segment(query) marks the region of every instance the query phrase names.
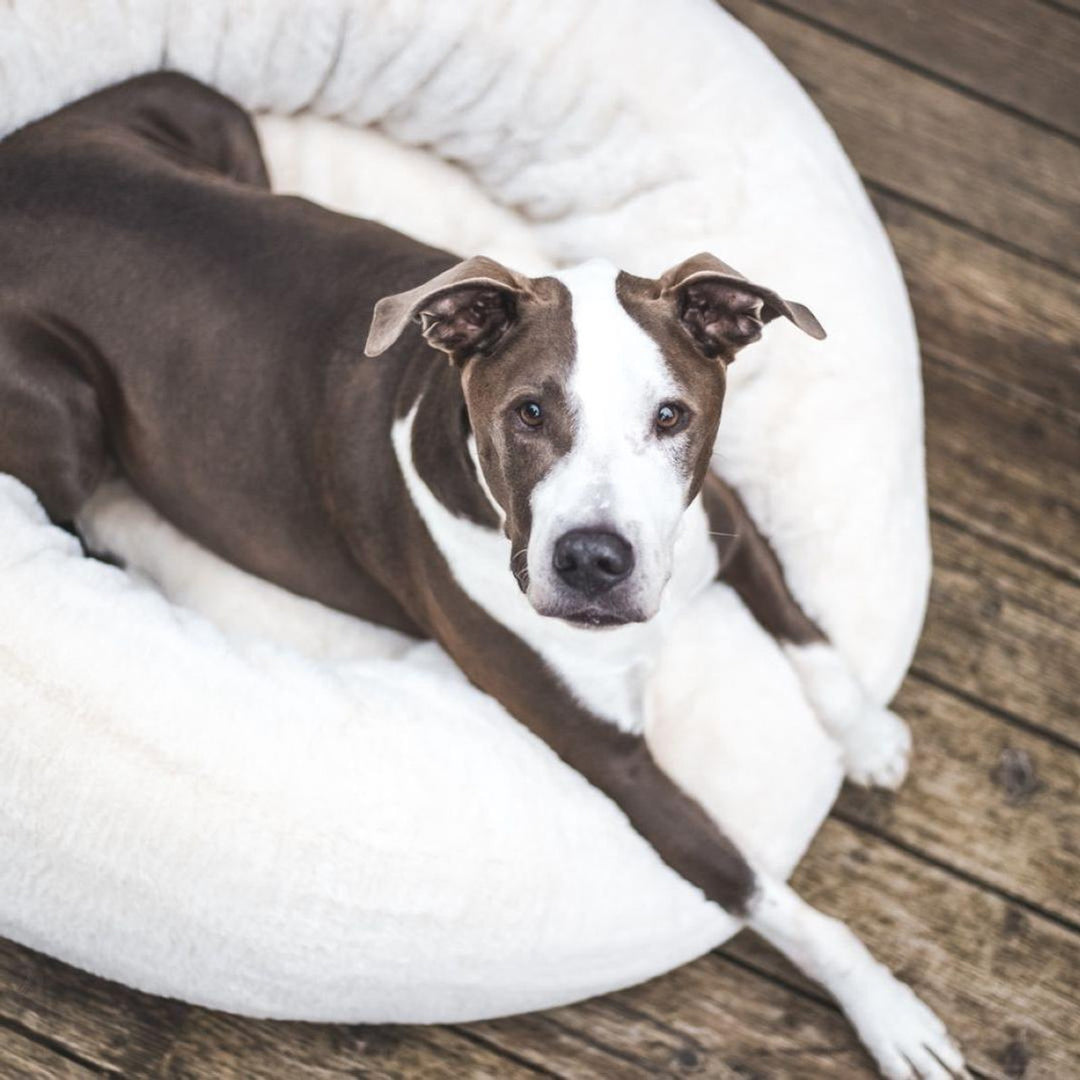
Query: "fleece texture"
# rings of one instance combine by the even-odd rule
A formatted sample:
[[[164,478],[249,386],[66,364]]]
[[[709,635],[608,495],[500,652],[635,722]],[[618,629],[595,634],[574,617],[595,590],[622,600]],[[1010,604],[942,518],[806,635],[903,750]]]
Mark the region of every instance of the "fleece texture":
[[[459,1020],[539,1008],[629,984],[680,964],[728,937],[738,926],[662,864],[614,807],[458,674],[440,650],[343,617],[250,578],[196,547],[117,482],[103,487],[81,522],[95,545],[127,558],[129,571],[85,559],[17,481],[0,476],[0,934],[142,989],[249,1014],[324,1020]],[[929,570],[918,357],[909,307],[893,255],[854,173],[820,114],[760,42],[708,0],[551,0],[243,2],[57,1],[0,6],[0,135],[102,85],[161,66],[190,72],[265,114],[259,122],[276,184],[465,253],[487,253],[533,273],[603,254],[631,272],[653,274],[703,248],[815,311],[830,334],[820,345],[779,324],[734,364],[714,467],[736,485],[780,554],[795,593],[830,634],[874,696],[885,702],[907,668],[924,611]],[[818,827],[839,787],[837,755],[816,724],[781,653],[724,586],[710,587],[667,642],[652,689],[658,719],[648,735],[660,760],[761,863],[786,876]]]

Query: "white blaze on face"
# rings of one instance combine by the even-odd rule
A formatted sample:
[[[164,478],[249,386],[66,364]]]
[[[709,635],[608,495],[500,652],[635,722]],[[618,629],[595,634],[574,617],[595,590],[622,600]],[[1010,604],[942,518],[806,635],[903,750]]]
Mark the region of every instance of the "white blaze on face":
[[[551,566],[555,542],[572,529],[601,528],[621,535],[634,547],[635,567],[624,588],[643,619],[654,615],[671,569],[673,544],[685,504],[687,481],[679,457],[682,437],[658,438],[653,427],[658,406],[681,395],[656,342],[627,314],[616,294],[617,267],[596,259],[556,275],[571,293],[575,354],[567,389],[576,424],[572,447],[536,487],[531,496],[532,525],[528,556],[531,601],[545,613],[565,602],[565,590]]]

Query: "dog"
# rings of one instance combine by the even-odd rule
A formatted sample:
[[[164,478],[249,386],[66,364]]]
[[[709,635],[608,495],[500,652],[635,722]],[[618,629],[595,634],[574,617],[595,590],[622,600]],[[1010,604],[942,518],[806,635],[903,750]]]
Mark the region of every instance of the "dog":
[[[670,621],[711,581],[724,579],[784,648],[815,712],[840,745],[848,776],[858,783],[897,786],[906,770],[911,737],[901,719],[870,701],[841,657],[788,591],[778,559],[734,491],[709,470],[730,364],[778,318],[819,340],[825,333],[809,309],[749,280],[711,254],[694,255],[655,279],[636,277],[598,260],[549,276],[527,277],[487,257],[460,259],[381,226],[272,193],[254,129],[240,107],[184,75],[159,72],[98,92],[10,135],[0,148],[0,468],[31,486],[54,522],[71,523],[109,470],[117,469],[166,517],[200,543],[243,569],[342,611],[441,644],[467,676],[617,804],[661,859],[725,910],[739,916],[833,994],[888,1078],[964,1076],[963,1058],[932,1011],[876,961],[846,926],[816,911],[742,854],[704,810],[656,765],[644,740],[644,682]]]

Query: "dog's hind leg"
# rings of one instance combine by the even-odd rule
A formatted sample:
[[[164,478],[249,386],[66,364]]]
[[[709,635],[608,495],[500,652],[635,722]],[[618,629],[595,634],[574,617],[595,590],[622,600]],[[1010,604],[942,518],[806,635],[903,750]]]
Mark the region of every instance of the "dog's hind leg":
[[[107,465],[105,433],[96,389],[84,373],[80,343],[60,328],[26,312],[0,311],[0,472],[11,474],[35,491],[51,519],[58,523],[70,523],[100,482]]]
[[[267,189],[271,186],[256,132],[249,116],[238,104],[198,81],[176,72],[157,72],[136,77],[105,89],[72,104],[57,114],[120,126],[138,135],[179,164],[201,169],[209,169],[229,179]]]
[[[872,701],[842,657],[791,594],[777,557],[734,491],[710,474],[703,488],[703,500],[720,558],[720,579],[732,586],[761,625],[780,642],[799,677],[803,690],[826,730],[839,743],[843,751],[846,775],[856,783],[894,788],[904,781],[912,744],[908,727],[898,715]]]

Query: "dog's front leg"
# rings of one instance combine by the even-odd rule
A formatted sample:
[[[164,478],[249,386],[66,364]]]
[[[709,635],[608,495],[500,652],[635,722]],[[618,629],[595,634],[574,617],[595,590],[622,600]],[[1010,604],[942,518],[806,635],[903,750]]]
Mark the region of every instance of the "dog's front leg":
[[[967,1076],[963,1056],[934,1012],[879,962],[848,927],[811,907],[786,884],[766,872],[756,871],[696,802],[680,790],[655,764],[642,738],[616,733],[615,739],[587,749],[582,747],[581,771],[618,803],[635,827],[667,863],[730,912],[745,917],[747,925],[832,994],[888,1080],[945,1080]]]
[[[849,929],[806,904],[784,883],[754,867],[704,810],[658,766],[642,736],[628,732],[585,709],[553,671],[518,640],[489,626],[484,631],[487,648],[469,647],[458,652],[459,662],[480,686],[500,699],[506,708],[622,809],[637,832],[651,845],[664,862],[727,911],[739,917],[834,995],[886,1077],[892,1080],[942,1080],[963,1075],[963,1059],[935,1014],[873,957]],[[492,640],[500,641],[499,663],[491,663]],[[483,654],[488,662],[475,662]]]
[[[857,784],[895,789],[903,782],[908,770],[912,742],[909,727],[895,712],[871,700],[838,651],[823,636],[819,641],[802,643],[787,641],[782,642],[785,652],[798,675],[807,698],[827,730],[842,748],[845,771],[848,778]]]
[[[776,556],[734,491],[710,474],[703,488],[703,501],[720,558],[719,577],[732,586],[761,625],[781,644],[800,680],[804,693],[827,731],[842,747],[846,776],[858,784],[898,788],[907,773],[911,747],[910,730],[900,717],[870,698],[844,659],[792,596]]]
[[[783,882],[759,874],[756,892],[749,906],[748,925],[791,960],[799,969],[830,991],[888,1080],[942,1080],[968,1076],[962,1053],[949,1036],[941,1020],[907,986],[892,975],[845,924],[814,909]]]

